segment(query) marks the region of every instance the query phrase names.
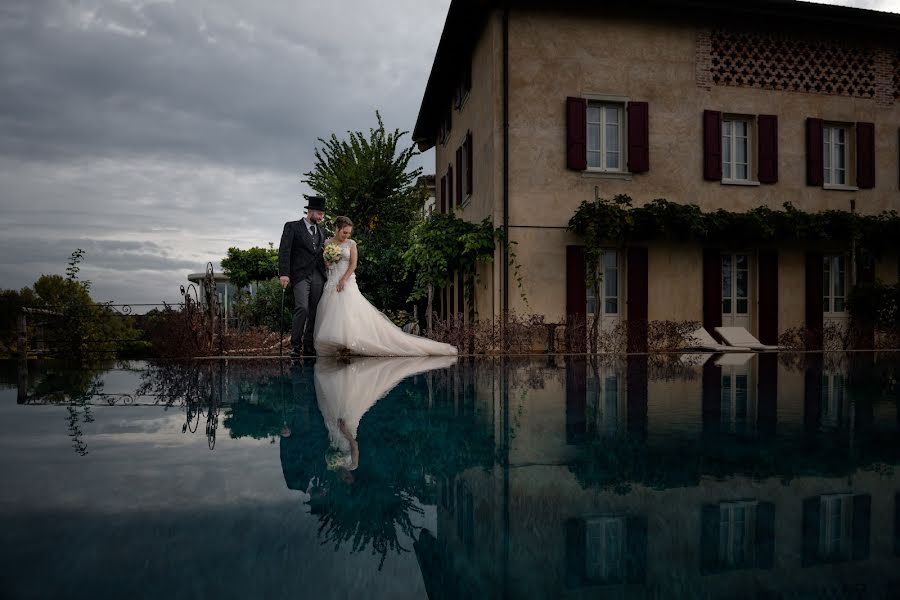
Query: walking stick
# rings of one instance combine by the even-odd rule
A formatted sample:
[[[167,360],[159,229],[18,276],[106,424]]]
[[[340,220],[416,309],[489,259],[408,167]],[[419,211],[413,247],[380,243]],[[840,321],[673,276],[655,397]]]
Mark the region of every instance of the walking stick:
[[[281,305],[281,309],[279,317],[280,325],[279,336],[280,334],[279,353],[279,357],[283,359],[283,348],[284,326],[284,313],[285,291],[285,287],[283,284],[282,288]]]

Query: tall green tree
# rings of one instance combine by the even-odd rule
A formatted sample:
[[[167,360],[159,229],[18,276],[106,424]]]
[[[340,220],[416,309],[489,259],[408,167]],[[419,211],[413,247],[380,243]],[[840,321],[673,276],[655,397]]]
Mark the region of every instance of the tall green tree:
[[[422,168],[409,169],[409,163],[418,153],[414,146],[403,147],[402,138],[409,132],[397,130],[386,132],[380,113],[376,112],[377,126],[367,133],[348,131],[345,140],[333,135],[328,139],[319,139],[321,146],[315,150],[315,162],[313,170],[304,174],[306,182],[316,193],[327,198],[329,215],[344,215],[351,218],[360,256],[357,268],[360,290],[381,308],[395,310],[403,308],[413,289],[413,277],[402,268],[404,251],[408,248],[412,227],[422,219],[423,196],[416,184]]]

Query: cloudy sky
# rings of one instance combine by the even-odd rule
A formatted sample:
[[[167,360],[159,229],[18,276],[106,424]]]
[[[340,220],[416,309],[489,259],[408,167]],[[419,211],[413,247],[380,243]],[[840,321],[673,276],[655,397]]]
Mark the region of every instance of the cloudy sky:
[[[378,108],[388,128],[412,129],[450,0],[337,0],[330,2],[271,0],[1,0],[0,5],[0,289],[30,285],[40,273],[63,273],[70,253],[79,246],[87,252],[82,276],[92,280],[95,299],[134,302],[174,301],[187,273],[201,271],[208,260],[217,263],[228,247],[277,244],[283,222],[300,216],[303,173],[311,170],[316,138],[372,126]],[[835,2],[900,13],[900,0]],[[428,153],[416,160],[427,167],[434,160]]]

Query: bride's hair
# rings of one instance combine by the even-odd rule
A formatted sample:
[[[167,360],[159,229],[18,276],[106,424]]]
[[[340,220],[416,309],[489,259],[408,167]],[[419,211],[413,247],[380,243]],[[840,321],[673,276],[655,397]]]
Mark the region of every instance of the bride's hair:
[[[353,227],[353,223],[349,217],[343,216],[339,216],[335,218],[334,222],[335,232],[339,231],[347,226]]]

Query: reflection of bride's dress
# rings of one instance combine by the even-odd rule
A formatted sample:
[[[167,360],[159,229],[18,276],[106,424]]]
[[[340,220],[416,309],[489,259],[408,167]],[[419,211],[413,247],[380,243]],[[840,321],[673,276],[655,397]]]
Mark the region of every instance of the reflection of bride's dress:
[[[414,358],[363,358],[347,363],[330,358],[320,358],[316,360],[314,374],[315,389],[318,405],[326,424],[331,445],[348,459],[351,451],[350,441],[340,430],[338,421],[343,420],[349,433],[355,440],[361,418],[377,401],[388,393],[402,380],[419,373],[451,366],[456,363],[456,357],[418,357]]]
[[[329,269],[328,277],[318,306],[314,332],[315,348],[319,355],[335,355],[342,351],[364,356],[398,356],[457,355],[457,349],[453,346],[403,332],[384,315],[368,302],[358,289],[355,273],[350,276],[342,292],[337,292],[336,284],[348,269],[352,239],[341,245],[343,258]]]

